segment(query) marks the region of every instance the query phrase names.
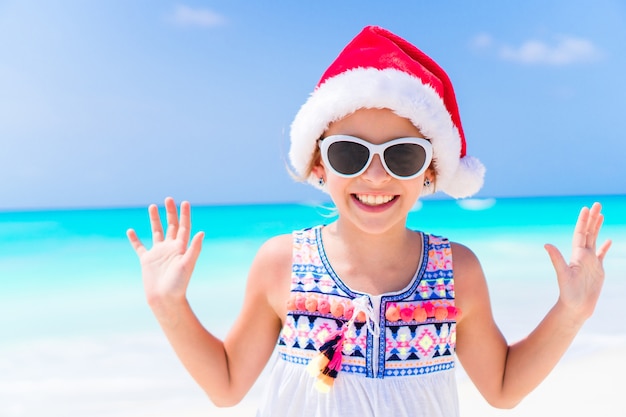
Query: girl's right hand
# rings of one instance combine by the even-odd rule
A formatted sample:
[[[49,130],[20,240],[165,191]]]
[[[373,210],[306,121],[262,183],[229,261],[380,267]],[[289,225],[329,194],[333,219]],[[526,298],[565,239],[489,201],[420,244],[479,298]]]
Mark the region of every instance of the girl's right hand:
[[[186,302],[186,290],[201,249],[204,232],[198,232],[189,243],[191,230],[190,205],[187,201],[181,203],[179,220],[177,213],[176,205],[173,199],[168,197],[165,201],[167,228],[165,235],[160,219],[157,206],[151,204],[148,209],[152,233],[153,246],[149,250],[142,244],[133,228],[127,231],[128,238],[140,261],[145,292],[149,304],[158,320],[163,324],[176,322],[176,307]]]

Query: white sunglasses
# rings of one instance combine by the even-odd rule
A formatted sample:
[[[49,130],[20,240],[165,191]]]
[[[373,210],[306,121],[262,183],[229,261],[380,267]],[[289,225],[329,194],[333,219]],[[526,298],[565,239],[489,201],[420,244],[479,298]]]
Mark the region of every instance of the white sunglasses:
[[[419,176],[426,171],[432,159],[432,145],[427,139],[415,137],[407,137],[395,139],[381,144],[373,144],[357,137],[345,135],[332,135],[318,140],[322,159],[327,167],[339,176],[347,178],[355,177],[361,174],[369,167],[374,155],[379,155],[383,166],[390,176],[402,180],[408,180]]]

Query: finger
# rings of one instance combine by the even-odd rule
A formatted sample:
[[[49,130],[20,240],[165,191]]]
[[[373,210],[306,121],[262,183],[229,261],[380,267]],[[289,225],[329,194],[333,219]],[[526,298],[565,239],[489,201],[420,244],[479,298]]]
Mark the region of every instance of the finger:
[[[592,207],[591,212],[592,217],[594,220],[592,227],[595,233],[598,234],[603,224],[604,220],[604,216],[601,212],[602,207],[599,203],[595,203]]]
[[[592,229],[595,234],[598,235],[601,229],[605,219],[604,215],[600,213],[596,216],[594,224],[592,225]]]
[[[178,215],[176,205],[174,199],[170,197],[165,199],[167,227],[166,238],[169,239],[175,239],[177,235],[179,226],[178,219]]]
[[[567,263],[565,259],[559,250],[554,246],[550,244],[546,244],[544,247],[548,253],[554,268],[557,274],[557,278],[563,276],[565,274],[568,267]]]
[[[587,228],[587,237],[586,241],[587,247],[592,248],[594,251],[596,244],[598,235],[604,219],[604,217],[601,212],[602,208],[600,204],[596,202],[592,206],[589,212],[589,216]]]
[[[138,256],[141,257],[147,250],[138,237],[136,233],[133,229],[128,229],[126,234],[131,245],[135,251]]]
[[[184,242],[188,242],[191,232],[191,210],[189,202],[183,201],[180,208],[180,217],[179,238],[183,240]]]
[[[572,244],[574,248],[580,247],[581,248],[587,248],[587,238],[588,228],[589,214],[590,210],[586,207],[583,207],[580,212],[577,222],[576,222]]]
[[[604,216],[601,214],[597,214],[590,219],[589,230],[587,234],[586,243],[587,243],[587,247],[594,251],[596,250],[596,246],[598,237],[600,232],[600,230],[604,221]]]
[[[148,209],[150,222],[151,226],[152,236],[153,243],[160,242],[164,239],[163,233],[163,229],[159,215],[158,209],[156,205],[151,204]]]
[[[187,251],[184,255],[183,258],[184,263],[190,265],[193,269],[195,265],[199,255],[201,251],[203,240],[205,235],[204,232],[198,232],[192,239],[189,247]]]
[[[598,202],[594,202],[591,207],[590,210],[591,212],[596,213],[600,213],[602,209],[602,205]]]
[[[612,243],[612,240],[608,240],[604,242],[600,248],[597,253],[597,256],[601,263],[602,261],[603,263],[604,258],[610,247]]]

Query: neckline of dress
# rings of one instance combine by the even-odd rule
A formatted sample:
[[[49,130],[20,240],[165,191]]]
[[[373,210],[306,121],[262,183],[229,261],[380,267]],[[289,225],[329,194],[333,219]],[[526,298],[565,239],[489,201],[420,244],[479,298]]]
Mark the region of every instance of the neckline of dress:
[[[374,295],[363,291],[359,291],[352,288],[345,283],[336,272],[332,266],[325,250],[322,235],[323,224],[315,228],[316,243],[318,248],[319,255],[322,262],[331,277],[339,287],[352,297],[367,296],[371,299],[375,299],[380,302],[383,297],[397,297],[412,292],[419,282],[424,273],[427,262],[429,240],[428,235],[420,231],[415,231],[420,234],[422,241],[422,255],[413,276],[407,285],[403,288],[399,290]]]

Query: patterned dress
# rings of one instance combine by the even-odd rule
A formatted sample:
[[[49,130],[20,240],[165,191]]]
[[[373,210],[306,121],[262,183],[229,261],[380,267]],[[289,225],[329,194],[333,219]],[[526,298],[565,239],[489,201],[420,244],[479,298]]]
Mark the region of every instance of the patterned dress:
[[[454,304],[454,283],[450,242],[444,238],[423,234],[423,251],[419,268],[409,285],[401,291],[374,296],[354,291],[344,284],[327,259],[321,236],[322,226],[294,232],[291,297],[288,303],[288,313],[278,341],[276,361],[272,369],[264,403],[257,416],[315,416],[406,416],[453,417],[459,415],[455,373],[456,318],[459,313]],[[337,373],[326,392],[320,392],[318,379],[307,371],[312,361],[321,356],[319,351],[331,337],[340,333],[342,337]]]

